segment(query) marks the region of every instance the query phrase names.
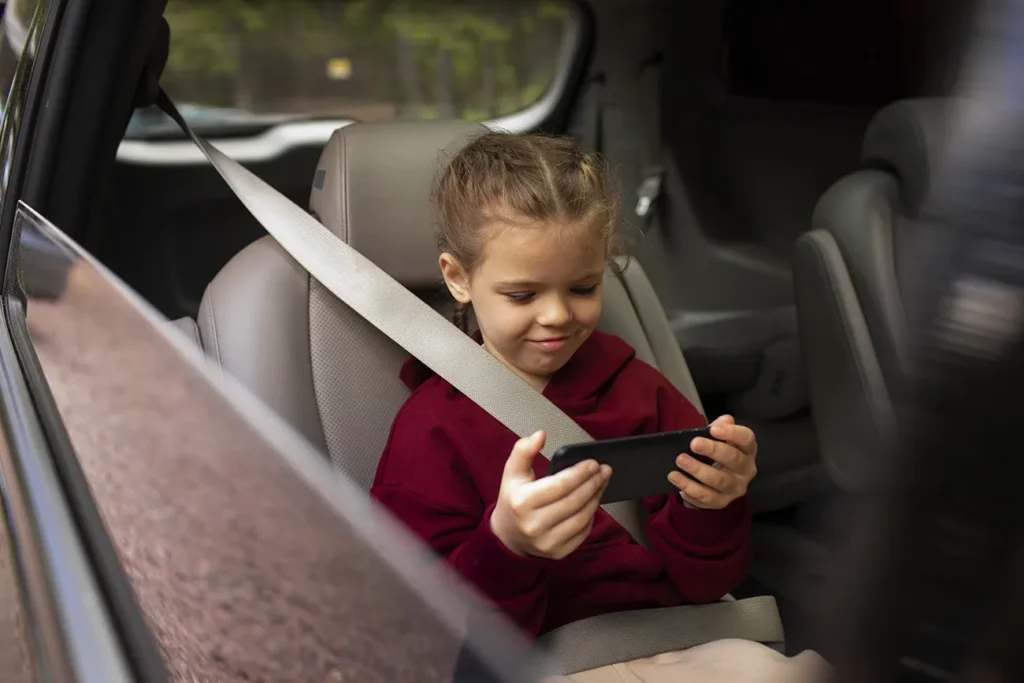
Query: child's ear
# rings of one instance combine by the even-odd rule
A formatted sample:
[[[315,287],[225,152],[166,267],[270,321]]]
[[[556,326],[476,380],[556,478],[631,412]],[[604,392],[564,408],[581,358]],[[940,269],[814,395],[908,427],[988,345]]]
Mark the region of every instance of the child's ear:
[[[439,258],[439,265],[447,287],[455,300],[460,303],[465,304],[471,303],[468,275],[463,267],[455,257],[447,253],[443,253]]]

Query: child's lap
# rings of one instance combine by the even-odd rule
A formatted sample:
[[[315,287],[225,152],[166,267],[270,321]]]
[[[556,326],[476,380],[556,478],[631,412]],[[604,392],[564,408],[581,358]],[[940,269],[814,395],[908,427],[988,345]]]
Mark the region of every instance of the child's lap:
[[[810,650],[793,657],[787,657],[770,648],[754,642],[728,638],[685,650],[603,667],[575,674],[548,678],[544,683],[815,683],[826,680],[831,670],[823,658]]]

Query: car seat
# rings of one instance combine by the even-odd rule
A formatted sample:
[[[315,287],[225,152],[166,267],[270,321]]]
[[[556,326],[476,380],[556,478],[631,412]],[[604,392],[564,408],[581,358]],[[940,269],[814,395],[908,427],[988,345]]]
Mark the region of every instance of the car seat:
[[[331,458],[333,465],[366,491],[370,487],[394,417],[409,393],[398,377],[407,353],[349,308],[299,266],[274,239],[268,236],[252,243],[227,264],[206,289],[197,325],[186,319],[172,324],[204,348],[213,365],[241,382]],[[442,160],[486,128],[461,121],[358,123],[336,131],[322,154],[312,183],[311,210],[324,226],[443,313],[449,313],[452,305],[438,273],[429,189]],[[637,623],[626,613],[576,622],[546,635],[544,642],[569,669],[645,656],[725,633],[782,648],[782,634],[775,603],[762,600],[727,611],[697,605],[683,615],[672,610],[645,610]],[[605,313],[600,327],[632,344],[639,358],[660,369],[701,411],[702,405],[664,312],[640,266],[634,262],[620,276],[610,275],[605,288]],[[636,518],[627,527],[643,527]]]
[[[370,486],[394,416],[409,392],[397,375],[407,354],[313,280],[269,235],[251,244],[230,261],[208,286],[201,305],[198,323],[200,342],[221,369],[233,375],[330,457],[335,466],[367,490]],[[486,127],[463,121],[414,121],[352,124],[336,131],[324,150],[315,175],[310,210],[329,229],[446,316],[451,311],[451,300],[440,279],[430,189],[441,160]],[[601,329],[625,339],[643,361],[659,369],[698,409],[704,410],[679,346],[655,292],[639,264],[632,261],[621,276],[608,276]],[[771,489],[771,477],[759,476],[752,486],[752,496]],[[770,494],[755,507],[771,508]],[[187,321],[180,321],[181,330],[194,333]],[[761,453],[762,463],[772,455]]]
[[[409,392],[397,375],[407,353],[352,311],[307,274],[271,237],[262,238],[241,251],[210,283],[202,301],[198,325],[205,349],[223,370],[235,376],[332,458],[334,465],[368,490],[393,419]],[[441,286],[429,193],[442,149],[449,153],[486,129],[481,125],[458,121],[353,124],[336,131],[321,156],[311,196],[311,210],[325,226],[444,314],[450,313],[449,298]],[[653,290],[638,264],[631,264],[622,277],[608,282],[602,328],[627,340],[642,359],[660,369],[697,407],[701,405],[682,355]]]
[[[861,153],[865,168],[840,179],[822,196],[813,214],[812,229],[796,241],[794,275],[799,332],[814,419],[825,465],[836,483],[845,490],[855,490],[867,480],[871,468],[894,434],[893,399],[901,390],[907,369],[907,301],[918,251],[937,235],[927,234],[920,220],[940,154],[951,102],[940,98],[897,101],[878,112],[866,130]]]

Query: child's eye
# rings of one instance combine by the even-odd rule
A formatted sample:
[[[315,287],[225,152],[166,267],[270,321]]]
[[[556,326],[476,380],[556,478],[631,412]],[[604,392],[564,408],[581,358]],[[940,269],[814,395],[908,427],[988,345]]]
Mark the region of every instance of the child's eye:
[[[529,292],[518,292],[516,293],[505,293],[504,295],[510,302],[519,304],[526,303],[533,299],[535,293]]]
[[[571,292],[575,295],[580,296],[588,296],[596,293],[598,285],[592,285],[585,287],[578,287],[572,288]]]

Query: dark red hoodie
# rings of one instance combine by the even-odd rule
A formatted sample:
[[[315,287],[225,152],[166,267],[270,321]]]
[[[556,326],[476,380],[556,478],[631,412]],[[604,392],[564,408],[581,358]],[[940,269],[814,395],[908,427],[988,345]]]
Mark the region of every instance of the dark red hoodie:
[[[372,495],[451,563],[464,576],[525,629],[535,636],[572,621],[616,611],[715,601],[736,587],[747,573],[751,555],[750,516],[747,498],[739,499],[720,512],[686,508],[677,494],[646,499],[649,550],[635,543],[626,530],[599,509],[590,536],[574,553],[559,561],[519,556],[508,550],[490,531],[489,519],[498,494],[504,465],[517,436],[447,383],[413,360],[403,368],[402,378],[414,391],[397,416],[379,466]],[[543,394],[570,416],[596,440],[703,426],[707,420],[658,371],[634,357],[634,350],[618,338],[595,332],[549,383]],[[541,477],[548,462],[538,455],[534,470]]]

